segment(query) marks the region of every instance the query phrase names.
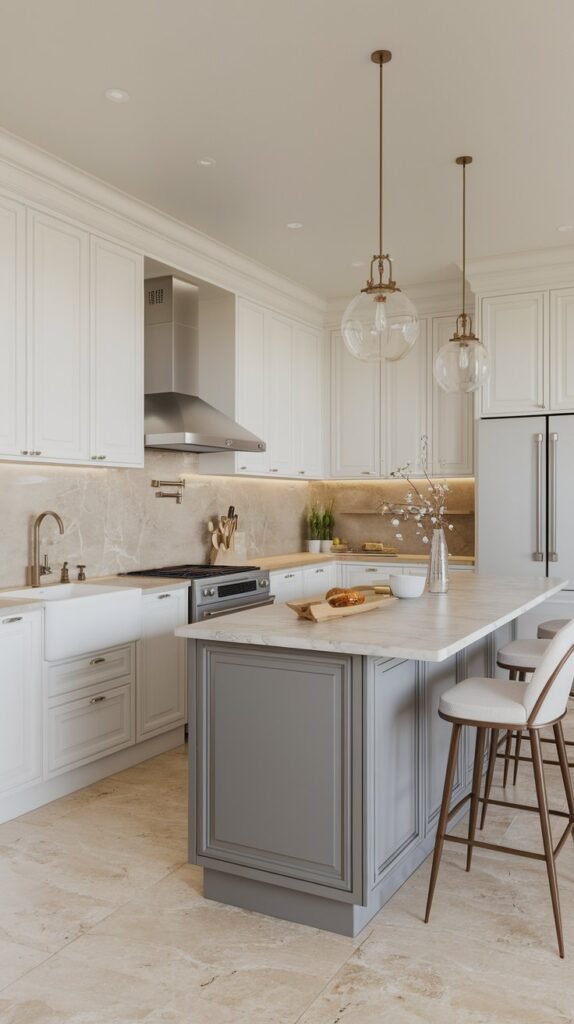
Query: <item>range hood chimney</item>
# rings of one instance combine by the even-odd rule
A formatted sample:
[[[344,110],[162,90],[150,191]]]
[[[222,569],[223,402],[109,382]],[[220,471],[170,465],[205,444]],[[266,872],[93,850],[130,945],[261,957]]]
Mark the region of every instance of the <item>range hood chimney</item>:
[[[264,442],[198,396],[198,287],[170,276],[145,280],[145,447],[194,452],[242,451],[263,452],[267,448]]]

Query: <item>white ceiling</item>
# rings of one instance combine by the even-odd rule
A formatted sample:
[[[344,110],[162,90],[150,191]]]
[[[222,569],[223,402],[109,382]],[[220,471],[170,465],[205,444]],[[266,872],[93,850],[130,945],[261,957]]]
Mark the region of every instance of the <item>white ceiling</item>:
[[[377,71],[368,58],[373,48],[390,48],[395,56],[385,71],[386,244],[393,256],[398,283],[428,282],[451,275],[459,255],[460,170],[452,162],[460,152],[476,158],[469,172],[469,258],[573,243],[574,233],[558,233],[558,225],[574,224],[574,44],[574,2],[568,0],[309,0],[0,0],[0,125],[150,203],[330,298],[354,292],[367,271],[350,263],[371,257],[377,239]],[[129,91],[130,103],[112,105],[102,95],[111,86]],[[200,168],[197,159],[214,157],[215,167]],[[287,230],[287,221],[302,221],[302,231]]]

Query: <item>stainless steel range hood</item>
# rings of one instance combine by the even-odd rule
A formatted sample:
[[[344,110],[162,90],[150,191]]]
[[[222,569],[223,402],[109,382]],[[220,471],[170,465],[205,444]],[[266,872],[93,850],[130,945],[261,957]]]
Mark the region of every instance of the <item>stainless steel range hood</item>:
[[[266,446],[263,441],[197,395],[198,365],[198,288],[189,283],[170,276],[145,280],[145,447],[194,452],[242,451],[249,452],[265,452]]]

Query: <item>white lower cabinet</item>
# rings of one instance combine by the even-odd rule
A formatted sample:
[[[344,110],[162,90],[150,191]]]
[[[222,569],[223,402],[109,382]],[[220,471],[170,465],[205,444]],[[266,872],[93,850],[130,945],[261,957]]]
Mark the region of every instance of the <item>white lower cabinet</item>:
[[[53,774],[87,762],[130,745],[134,743],[134,687],[129,683],[91,696],[87,696],[48,708],[47,725],[48,774]]]
[[[347,587],[362,586],[388,585],[390,574],[402,571],[397,567],[384,564],[345,564],[342,568],[342,572],[343,586]]]
[[[42,617],[41,612],[27,612],[0,618],[0,793],[40,780],[42,772],[42,694],[41,651]]]
[[[276,603],[300,599],[303,595],[303,589],[302,570],[294,568],[284,571],[274,571],[270,573],[270,589],[275,598]]]
[[[45,663],[45,682],[47,703],[45,726],[46,748],[46,776],[52,776],[134,744],[135,740],[135,643],[58,663]]]
[[[175,628],[186,624],[188,611],[188,591],[186,587],[152,594],[144,594],[142,598],[143,613],[142,636],[139,647],[137,682],[137,742],[186,723],[186,640],[174,636]]]
[[[309,597],[317,595],[322,595],[332,587],[336,585],[337,573],[337,567],[335,563],[330,563],[323,565],[313,566],[303,569],[302,574],[302,588],[304,597]]]

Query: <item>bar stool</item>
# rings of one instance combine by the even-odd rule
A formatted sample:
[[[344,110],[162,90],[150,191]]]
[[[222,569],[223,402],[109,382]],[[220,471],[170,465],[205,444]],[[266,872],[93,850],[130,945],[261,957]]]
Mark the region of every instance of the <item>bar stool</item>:
[[[552,639],[560,629],[561,629],[571,621],[570,619],[556,619],[554,620],[548,620],[539,624],[537,631],[537,637],[540,639]]]
[[[439,707],[439,716],[453,724],[440,813],[436,836],[425,917],[428,923],[445,840],[467,846],[466,871],[470,870],[474,847],[543,860],[546,864],[560,957],[565,955],[556,869],[556,858],[574,829],[574,793],[568,766],[562,724],[566,710],[574,666],[574,620],[550,642],[538,666],[528,682],[487,678],[468,678],[441,695]],[[479,804],[483,801],[480,795],[483,758],[487,730],[509,730],[529,732],[538,806],[524,805],[492,800],[491,803],[539,812],[544,852],[527,851],[475,840]],[[548,808],[544,771],[540,741],[540,728],[553,726],[561,773],[569,812],[563,812]],[[471,792],[449,810],[462,726],[477,728],[473,775]],[[447,834],[448,824],[469,799],[470,813],[467,838]],[[567,818],[567,826],[554,849],[549,814]]]
[[[509,679],[514,680],[525,681],[527,674],[531,674],[538,666],[542,657],[548,646],[550,640],[538,639],[521,639],[510,642],[497,651],[497,666],[509,670]],[[510,761],[513,732],[508,729],[506,736],[504,759],[503,788],[506,788]],[[498,735],[492,734],[487,778],[491,785],[498,745]],[[517,731],[515,741],[513,784],[516,786],[522,737],[521,733]],[[483,807],[480,829],[483,829],[487,803]]]

